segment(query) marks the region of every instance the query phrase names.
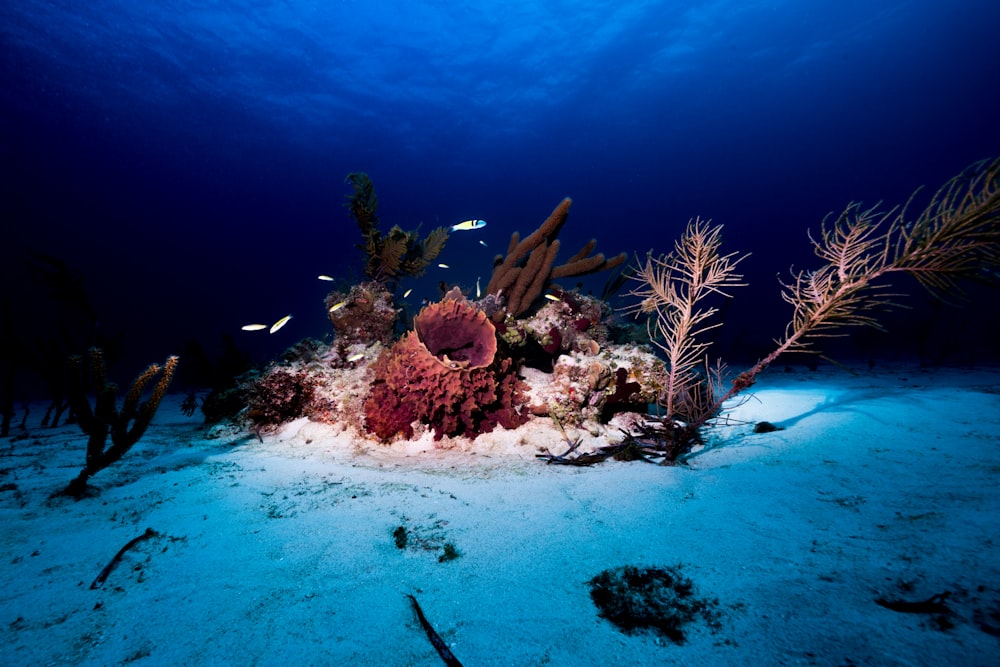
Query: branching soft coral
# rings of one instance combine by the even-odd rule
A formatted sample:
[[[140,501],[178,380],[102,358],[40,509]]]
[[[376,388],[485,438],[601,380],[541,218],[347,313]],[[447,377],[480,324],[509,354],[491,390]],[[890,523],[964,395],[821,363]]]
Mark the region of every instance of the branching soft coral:
[[[882,279],[893,274],[909,274],[939,298],[955,292],[961,280],[993,277],[1000,266],[1000,160],[974,164],[940,188],[916,220],[908,221],[907,206],[885,212],[851,203],[835,220],[825,219],[818,236],[808,236],[822,264],[818,269],[793,271],[789,280],[782,282],[784,300],[793,307],[793,314],[774,350],[735,378],[727,392],[717,391],[721,368],[701,375],[695,371],[708,346],[697,337],[714,326],[705,322],[716,310],[698,305],[707,294],[727,295],[726,288],[742,284],[733,267],[744,258],[719,254],[720,227],[709,229],[698,220],[691,223],[671,254],[658,259],[648,258],[635,277],[642,285],[631,293],[643,300],[633,311],[656,316],[648,325],[651,339],[667,354],[671,374],[662,400],[667,418],[688,420],[684,433],[692,434],[720,412],[724,402],[753,385],[758,374],[785,352],[815,352],[818,339],[842,334],[841,329],[856,326],[880,327],[876,313],[892,305],[898,296]]]
[[[638,313],[652,314],[654,318],[646,322],[649,338],[665,353],[668,369],[662,405],[668,417],[689,420],[698,416],[691,411],[704,403],[700,398],[707,388],[702,385],[714,376],[700,374],[695,369],[705,362],[705,353],[709,344],[699,337],[706,332],[719,326],[721,322],[709,323],[717,307],[703,305],[705,299],[713,294],[729,298],[728,288],[743,286],[741,275],[735,272],[736,267],[746,256],[736,257],[736,253],[720,254],[722,226],[709,227],[706,221],[695,219],[689,223],[682,237],[677,241],[673,252],[660,257],[647,256],[645,264],[639,267],[633,278],[641,284],[629,294],[642,298],[640,304],[632,310]]]
[[[852,202],[831,224],[824,221],[818,239],[810,235],[816,255],[826,263],[817,270],[793,272],[791,280],[783,283],[783,299],[793,306],[793,315],[774,351],[736,378],[732,388],[720,400],[725,400],[753,384],[758,374],[784,352],[813,352],[816,339],[840,334],[835,329],[859,325],[881,328],[873,312],[894,304],[893,299],[899,295],[889,292],[889,286],[877,281],[897,272],[910,275],[940,299],[957,290],[960,279],[982,279],[1000,267],[1000,159],[974,164],[940,188],[916,220],[907,222],[906,206],[879,214],[877,207],[865,209]]]
[[[352,194],[347,196],[346,206],[359,225],[364,242],[357,247],[366,253],[365,274],[375,281],[390,281],[406,276],[419,277],[442,250],[448,238],[448,230],[443,227],[437,227],[421,240],[417,230],[406,232],[396,224],[384,236],[378,229],[379,219],[377,215],[378,201],[371,181],[366,173],[356,172],[348,175],[345,180],[353,189]]]
[[[80,498],[85,494],[90,477],[118,461],[145,433],[172,379],[179,361],[177,356],[169,356],[163,365],[151,364],[135,378],[120,408],[116,407],[116,397],[119,387],[107,379],[103,353],[98,347],[89,350],[89,364],[85,364],[81,356],[71,356],[68,384],[70,401],[80,428],[88,437],[85,465],[79,474],[60,494]],[[88,388],[95,393],[93,409],[88,399]],[[150,382],[152,386],[147,399],[141,400]],[[110,435],[111,445],[106,444]]]

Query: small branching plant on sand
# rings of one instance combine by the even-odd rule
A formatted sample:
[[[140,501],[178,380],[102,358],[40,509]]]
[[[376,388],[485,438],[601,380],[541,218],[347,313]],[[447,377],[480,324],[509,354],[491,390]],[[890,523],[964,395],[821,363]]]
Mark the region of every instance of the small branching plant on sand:
[[[117,403],[118,386],[107,380],[103,355],[100,349],[91,347],[86,364],[81,356],[71,357],[68,387],[71,405],[81,428],[88,437],[85,465],[78,476],[57,494],[79,499],[85,495],[90,477],[119,460],[145,433],[171,381],[179,360],[177,356],[170,356],[163,365],[152,364],[135,378],[119,410]],[[141,400],[146,386],[158,377],[146,401]],[[92,409],[88,399],[88,390],[93,391],[96,401]],[[106,444],[110,435],[111,445]]]

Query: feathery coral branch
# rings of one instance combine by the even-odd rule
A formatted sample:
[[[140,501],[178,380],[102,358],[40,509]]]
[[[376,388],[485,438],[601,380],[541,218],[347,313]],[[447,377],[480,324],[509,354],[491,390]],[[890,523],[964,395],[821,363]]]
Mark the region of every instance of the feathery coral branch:
[[[665,395],[660,397],[668,420],[684,419],[688,423],[670,430],[670,438],[692,438],[711,419],[718,415],[726,401],[754,384],[759,373],[785,352],[814,352],[816,340],[841,334],[840,329],[853,326],[880,327],[876,312],[895,305],[896,294],[881,280],[892,273],[910,274],[936,297],[945,297],[956,291],[962,279],[984,279],[995,282],[1000,268],[1000,159],[973,164],[938,190],[917,219],[908,222],[906,212],[917,193],[903,206],[883,213],[879,205],[867,208],[852,202],[837,217],[823,220],[818,236],[808,235],[821,266],[813,270],[792,270],[790,279],[781,280],[783,299],[793,307],[792,316],[774,350],[732,381],[729,391],[721,391],[722,367],[706,368],[704,376],[695,370],[709,346],[697,336],[719,325],[707,321],[717,310],[698,305],[709,294],[728,296],[727,288],[744,284],[734,269],[743,258],[719,253],[721,227],[710,228],[698,219],[691,221],[671,254],[657,258],[649,256],[632,277],[641,285],[630,293],[642,300],[628,311],[655,317],[646,324],[651,340],[667,354],[669,374]],[[670,461],[689,450],[690,442],[672,442]]]
[[[894,237],[894,254],[889,270],[907,272],[932,293],[940,297],[955,289],[961,279],[983,277],[983,273],[1000,265],[1000,159],[975,163],[940,188],[920,216],[913,223],[906,223],[902,215],[894,221],[890,236]]]
[[[851,203],[829,228],[824,221],[819,239],[810,238],[817,256],[827,263],[817,270],[793,272],[791,281],[782,283],[784,300],[793,306],[794,312],[783,337],[777,341],[775,350],[736,378],[731,389],[720,398],[720,403],[753,384],[757,375],[784,352],[811,351],[816,338],[834,335],[833,329],[850,326],[880,326],[871,311],[894,305],[888,286],[875,282],[891,273],[907,273],[940,299],[956,290],[961,279],[981,279],[994,274],[1000,264],[1000,159],[975,163],[942,186],[914,222],[906,221],[906,206],[881,215],[875,207],[865,209]],[[884,232],[879,232],[887,220],[888,226]]]
[[[645,264],[639,267],[633,279],[641,284],[629,293],[641,299],[640,304],[630,310],[635,313],[655,314],[655,320],[647,321],[647,330],[652,341],[667,355],[668,376],[663,403],[668,418],[676,417],[680,407],[697,404],[692,395],[701,391],[705,378],[694,371],[701,362],[709,344],[697,337],[721,324],[708,322],[718,309],[699,305],[711,294],[729,297],[728,288],[744,285],[741,275],[735,272],[736,265],[747,256],[736,257],[736,253],[720,254],[722,226],[709,227],[709,223],[696,218],[690,222],[681,238],[677,241],[673,252],[660,257],[647,256]]]

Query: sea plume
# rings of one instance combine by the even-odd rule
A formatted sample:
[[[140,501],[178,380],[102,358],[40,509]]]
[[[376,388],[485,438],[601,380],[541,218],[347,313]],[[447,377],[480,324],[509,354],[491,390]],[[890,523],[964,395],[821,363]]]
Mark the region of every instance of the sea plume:
[[[790,280],[782,281],[782,298],[793,306],[793,316],[773,351],[735,379],[732,387],[721,399],[725,400],[753,384],[758,373],[785,352],[814,352],[817,339],[842,334],[837,330],[854,325],[881,328],[875,313],[895,304],[897,296],[881,279],[901,272],[912,276],[935,296],[944,299],[957,292],[961,279],[982,279],[993,274],[1000,265],[1000,159],[973,164],[939,189],[915,220],[908,220],[907,209],[917,193],[912,196],[908,205],[881,214],[877,206],[865,209],[853,202],[831,222],[825,219],[818,237],[809,234],[815,253],[825,263],[816,270],[793,271]]]
[[[662,389],[660,402],[668,418],[679,418],[687,421],[700,418],[700,412],[706,408],[704,397],[714,392],[713,373],[699,373],[698,368],[707,362],[705,355],[710,344],[703,339],[703,333],[720,326],[721,322],[710,322],[719,309],[704,304],[712,294],[730,298],[729,289],[745,285],[735,268],[747,255],[739,256],[735,253],[721,254],[722,226],[710,227],[708,222],[696,218],[690,222],[671,253],[658,257],[648,255],[632,278],[641,284],[629,293],[642,300],[631,312],[651,314],[646,326],[650,340],[663,351],[668,365],[666,385]]]
[[[687,452],[698,437],[698,430],[721,412],[724,403],[754,384],[758,375],[782,354],[793,352],[819,353],[818,344],[824,338],[843,335],[846,328],[861,326],[881,328],[877,315],[903,297],[885,280],[895,274],[909,274],[939,299],[957,294],[964,279],[995,280],[1000,263],[1000,159],[975,163],[941,187],[918,216],[911,218],[907,213],[919,191],[903,206],[884,211],[879,205],[866,208],[851,202],[838,216],[825,218],[818,233],[808,236],[821,265],[813,270],[793,270],[789,278],[781,280],[782,296],[794,311],[773,351],[734,378],[729,389],[722,388],[722,366],[709,367],[706,355],[708,347],[701,334],[720,325],[709,321],[717,309],[705,306],[703,300],[711,294],[729,296],[728,289],[743,284],[734,267],[746,256],[720,253],[721,226],[711,227],[697,219],[691,222],[671,253],[660,258],[648,257],[632,276],[641,284],[630,293],[642,300],[629,311],[650,316],[647,326],[650,339],[664,352],[669,369],[659,402],[665,413],[655,449],[670,460]]]

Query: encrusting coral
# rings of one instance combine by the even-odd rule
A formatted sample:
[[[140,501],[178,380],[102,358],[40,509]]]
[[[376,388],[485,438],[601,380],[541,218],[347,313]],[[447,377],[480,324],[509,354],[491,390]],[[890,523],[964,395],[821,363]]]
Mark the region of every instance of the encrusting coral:
[[[487,294],[503,294],[506,301],[506,312],[513,317],[518,317],[529,309],[534,301],[540,297],[551,281],[565,277],[580,276],[613,268],[623,263],[627,258],[626,252],[607,260],[603,254],[591,255],[597,241],[593,239],[564,264],[553,267],[560,243],[556,237],[567,219],[572,200],[566,197],[553,211],[538,229],[522,240],[516,231],[512,234],[506,257],[498,255],[494,261],[494,269],[486,290]]]
[[[457,289],[449,292],[441,302],[428,305],[415,317],[414,330],[407,333],[373,364],[375,379],[365,405],[366,429],[380,439],[387,441],[399,434],[409,438],[413,436],[413,422],[418,421],[432,427],[436,440],[446,436],[464,435],[471,437],[490,431],[498,425],[512,429],[528,419],[521,409],[524,402],[522,383],[510,358],[498,358],[495,328],[485,314],[470,304]]]
[[[307,414],[316,389],[316,380],[304,369],[277,366],[269,370],[249,383],[246,388],[247,417],[256,428],[268,429]]]
[[[608,330],[604,322],[611,313],[609,306],[601,300],[574,292],[552,289],[551,293],[555,300],[551,300],[529,317],[510,323],[501,323],[501,328],[521,327],[528,336],[535,339],[547,354],[554,358],[560,354],[574,350],[595,354],[608,342]]]

